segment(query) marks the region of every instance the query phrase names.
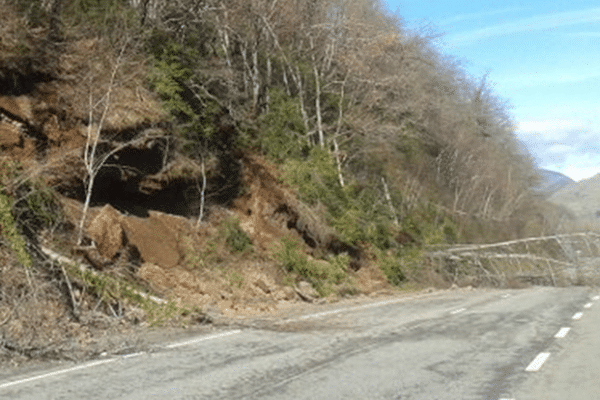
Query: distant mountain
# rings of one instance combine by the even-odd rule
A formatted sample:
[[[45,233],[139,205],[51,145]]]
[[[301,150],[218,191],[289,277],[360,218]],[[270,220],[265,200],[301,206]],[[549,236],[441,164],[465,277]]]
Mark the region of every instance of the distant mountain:
[[[541,194],[545,197],[550,196],[564,187],[575,183],[575,181],[565,175],[558,172],[543,169],[539,169],[538,173],[541,179],[540,183],[534,187],[534,191],[535,191]]]
[[[591,221],[600,218],[600,173],[590,178],[582,181],[569,184],[563,187],[550,196],[548,200],[556,204],[564,206],[574,213],[577,218],[584,219]]]

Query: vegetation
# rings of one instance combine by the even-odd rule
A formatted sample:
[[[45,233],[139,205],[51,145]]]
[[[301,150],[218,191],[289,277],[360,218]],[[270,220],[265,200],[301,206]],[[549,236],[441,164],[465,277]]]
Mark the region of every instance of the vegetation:
[[[343,283],[347,278],[347,267],[349,260],[348,255],[342,255],[332,258],[328,261],[320,261],[309,259],[305,252],[302,251],[302,244],[295,237],[289,236],[282,239],[280,245],[274,249],[274,258],[284,267],[286,271],[295,275],[311,283],[320,296],[326,296],[334,291],[333,286]]]
[[[487,77],[468,77],[454,58],[439,52],[428,37],[410,32],[375,0],[271,1],[258,0],[152,1],[114,0],[27,1],[10,0],[23,17],[30,32],[43,32],[72,46],[83,37],[96,42],[94,56],[68,71],[87,83],[85,90],[76,91],[75,108],[89,119],[85,162],[89,172],[88,193],[91,197],[93,180],[110,153],[94,156],[101,130],[119,125],[108,117],[127,89],[133,93],[144,87],[160,98],[178,145],[175,151],[192,160],[202,172],[201,203],[198,225],[202,222],[205,198],[219,194],[207,184],[207,177],[219,183],[223,196],[233,200],[243,189],[227,191],[239,183],[235,166],[244,153],[264,153],[283,171],[286,184],[296,190],[299,200],[316,212],[341,248],[363,249],[372,256],[395,286],[418,275],[424,246],[465,241],[475,242],[508,239],[552,230],[554,222],[540,217],[540,202],[528,190],[535,179],[530,158],[521,152],[507,103],[493,93]],[[274,257],[286,271],[312,283],[322,295],[346,279],[350,260],[344,251],[330,251],[326,243],[314,253],[323,260],[309,260],[298,241],[284,237]],[[191,246],[185,262],[191,268],[206,266],[224,247],[243,258],[254,245],[235,219],[224,221],[215,237],[202,250]],[[56,224],[51,194],[39,186],[24,200],[41,224]],[[0,197],[3,224],[10,226],[7,197]],[[149,125],[150,110],[135,120]],[[207,173],[207,160],[215,160],[218,167]],[[26,41],[28,53],[34,54],[32,40]],[[21,246],[10,232],[13,248]]]

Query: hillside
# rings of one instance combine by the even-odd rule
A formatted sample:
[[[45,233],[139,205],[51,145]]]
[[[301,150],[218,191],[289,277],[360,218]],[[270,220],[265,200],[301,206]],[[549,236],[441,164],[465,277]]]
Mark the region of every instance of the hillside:
[[[600,175],[596,175],[592,177],[578,182],[574,182],[562,188],[549,197],[549,201],[556,204],[564,207],[570,211],[578,221],[590,223],[590,227],[600,219]]]
[[[538,173],[540,177],[540,182],[532,189],[537,193],[538,193],[542,196],[547,197],[551,196],[558,191],[568,185],[575,183],[572,179],[560,173],[554,171],[539,169]]]
[[[559,220],[552,208],[530,190],[536,178],[530,159],[520,150],[504,101],[493,94],[486,80],[467,77],[452,58],[438,53],[428,39],[403,29],[401,22],[386,14],[375,1],[231,1],[227,2],[90,0],[1,0],[0,7],[0,257],[5,266],[0,277],[0,350],[4,356],[55,357],[85,353],[87,345],[105,332],[168,324],[189,326],[225,316],[274,312],[297,302],[335,301],[341,297],[477,283],[477,277],[427,258],[427,248],[455,243],[496,241],[540,234],[555,229]]]

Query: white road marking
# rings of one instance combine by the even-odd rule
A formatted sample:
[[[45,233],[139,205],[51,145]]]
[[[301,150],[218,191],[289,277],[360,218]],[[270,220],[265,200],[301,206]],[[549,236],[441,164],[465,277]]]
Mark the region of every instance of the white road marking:
[[[538,371],[550,355],[550,353],[544,352],[539,354],[538,355],[529,365],[525,370],[525,371],[532,372]]]
[[[600,300],[600,296],[597,295],[598,296],[591,297],[593,298],[591,299],[595,301]]]
[[[119,360],[131,358],[145,354],[145,352],[138,352],[108,359],[100,360],[91,362],[73,367],[44,374],[14,381],[0,384],[0,389],[16,385],[43,379],[64,374],[75,371],[93,367],[100,365],[105,364]],[[232,335],[242,332],[240,329],[232,331],[194,339],[185,342],[177,343],[165,346],[167,348],[174,348],[204,341]]]
[[[92,362],[85,364],[62,370],[52,372],[36,376],[2,384],[0,384],[0,389],[15,385],[51,377],[75,371],[87,368],[90,368],[95,366],[112,362],[118,360],[118,358],[110,358],[112,359],[101,360]]]
[[[186,341],[178,343],[171,344],[164,347],[169,349],[184,346],[201,342],[214,339],[228,336],[240,333],[243,332],[240,330],[232,330],[234,331],[230,331],[218,334],[207,336],[205,336]]]
[[[452,314],[457,314],[466,310],[466,308],[462,308],[455,310],[449,313]]]
[[[311,314],[305,315],[295,318],[286,319],[279,322],[277,322],[281,324],[295,322],[308,319],[317,318],[329,315],[337,314],[343,312],[349,312],[367,309],[386,305],[404,302],[410,300],[429,297],[440,293],[434,293],[430,294],[415,296],[405,297],[387,300],[375,303],[372,303],[364,305],[346,308],[342,308],[338,309]]]
[[[501,296],[503,297],[501,298],[506,298],[510,297],[510,294],[505,294]]]
[[[138,352],[136,353],[128,354],[120,357],[123,359],[131,358],[136,357],[145,354],[145,352]]]
[[[591,307],[593,303],[588,303],[584,305],[584,308],[590,308]]]
[[[580,318],[584,315],[583,314],[582,312],[577,312],[579,313],[574,314],[572,318],[573,320],[577,320],[582,319]]]
[[[564,327],[559,330],[559,332],[553,337],[558,338],[564,338],[567,334],[571,328],[569,327]]]

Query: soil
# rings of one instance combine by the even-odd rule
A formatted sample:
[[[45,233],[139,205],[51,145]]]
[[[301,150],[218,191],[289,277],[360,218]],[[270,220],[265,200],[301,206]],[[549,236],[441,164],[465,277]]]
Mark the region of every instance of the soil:
[[[325,254],[348,252],[352,258],[352,268],[349,272],[348,293],[368,295],[390,292],[391,288],[380,269],[371,264],[362,250],[344,245],[332,232],[317,211],[303,205],[282,181],[275,166],[261,156],[248,151],[228,150],[232,128],[224,120],[217,123],[224,140],[224,150],[206,163],[208,177],[203,219],[199,223],[201,173],[198,164],[182,156],[175,150],[157,100],[143,90],[135,94],[122,86],[112,94],[118,110],[107,118],[98,149],[105,153],[131,142],[108,159],[106,165],[97,175],[85,224],[83,246],[75,246],[76,229],[82,216],[87,177],[82,155],[90,131],[77,82],[68,80],[41,82],[25,94],[0,93],[0,156],[21,163],[24,176],[41,180],[54,189],[61,205],[63,216],[60,227],[36,230],[30,246],[42,245],[87,265],[90,270],[130,280],[156,296],[169,300],[180,306],[202,309],[201,317],[167,322],[175,325],[200,326],[204,323],[231,318],[279,315],[283,311],[316,300],[308,283],[293,282],[273,259],[272,252],[281,238],[290,235],[300,239],[309,257],[322,258]],[[5,297],[0,305],[0,317],[6,320],[0,328],[0,364],[10,366],[37,359],[75,359],[88,358],[106,351],[117,352],[129,347],[133,338],[150,334],[147,316],[128,302],[98,300],[74,277],[68,284],[59,267],[40,256],[37,262],[45,266],[44,273],[14,277],[15,287],[34,288],[32,293],[16,295],[12,304]],[[229,250],[223,227],[235,220],[250,241],[250,248],[240,253]],[[75,71],[84,65],[86,54],[97,54],[99,43],[77,43],[78,56],[61,67]],[[4,273],[11,274],[21,268],[7,261]],[[72,302],[79,303],[78,317],[73,315]],[[22,336],[35,331],[25,342]],[[319,301],[338,301],[333,297]],[[161,341],[169,333],[160,333]]]

